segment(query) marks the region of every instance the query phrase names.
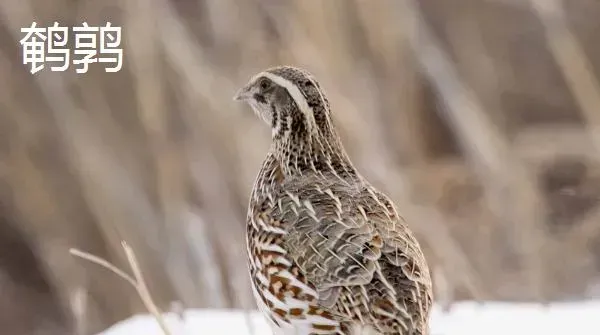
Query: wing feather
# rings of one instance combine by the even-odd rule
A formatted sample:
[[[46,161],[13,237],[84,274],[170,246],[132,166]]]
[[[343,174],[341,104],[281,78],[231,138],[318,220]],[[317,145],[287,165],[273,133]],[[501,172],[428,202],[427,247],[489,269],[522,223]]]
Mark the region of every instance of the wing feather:
[[[329,308],[332,313],[352,319],[377,321],[388,320],[397,328],[416,329],[422,320],[413,320],[415,316],[428,315],[431,305],[431,281],[426,263],[418,243],[388,198],[368,185],[349,185],[332,180],[313,184],[294,185],[293,181],[284,187],[288,192],[279,195],[280,205],[276,212],[271,213],[275,219],[285,223],[287,232],[283,242],[288,255],[299,268],[318,293],[322,307]]]

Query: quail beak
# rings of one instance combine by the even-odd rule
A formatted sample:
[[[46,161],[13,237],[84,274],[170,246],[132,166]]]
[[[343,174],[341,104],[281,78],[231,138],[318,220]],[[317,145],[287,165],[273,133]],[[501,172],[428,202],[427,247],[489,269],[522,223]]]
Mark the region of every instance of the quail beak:
[[[233,98],[233,100],[238,101],[242,101],[251,98],[252,94],[248,88],[247,87],[243,87],[237,92]]]

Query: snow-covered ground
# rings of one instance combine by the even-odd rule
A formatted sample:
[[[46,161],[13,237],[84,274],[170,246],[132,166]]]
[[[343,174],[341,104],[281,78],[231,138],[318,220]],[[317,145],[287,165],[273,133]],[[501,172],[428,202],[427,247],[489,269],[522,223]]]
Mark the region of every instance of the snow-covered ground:
[[[483,304],[471,303],[459,303],[454,305],[450,312],[444,313],[434,308],[431,324],[432,335],[522,335],[542,334],[547,335],[561,334],[594,335],[600,334],[600,301],[575,303],[562,303],[545,306],[530,304],[488,303]],[[182,321],[170,313],[166,318],[173,335],[201,334],[206,335],[243,335],[247,334],[264,335],[272,334],[262,316],[255,312],[248,314],[238,310],[186,310]],[[139,315],[117,324],[98,335],[162,335],[156,321],[149,315]],[[254,327],[253,331],[249,331],[249,326]]]

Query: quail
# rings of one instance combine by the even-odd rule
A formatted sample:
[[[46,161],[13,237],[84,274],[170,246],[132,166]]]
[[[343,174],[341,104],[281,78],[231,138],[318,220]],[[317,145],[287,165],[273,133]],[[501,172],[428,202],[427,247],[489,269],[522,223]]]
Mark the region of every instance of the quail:
[[[391,200],[367,181],[356,169],[343,147],[335,127],[330,106],[325,93],[313,75],[305,70],[290,66],[277,66],[256,74],[233,98],[249,104],[256,114],[271,127],[272,142],[254,184],[250,197],[246,224],[248,261],[253,293],[260,311],[265,315],[275,334],[287,335],[332,334],[342,335],[377,334],[429,334],[429,317],[432,304],[432,285],[428,266],[419,244]]]

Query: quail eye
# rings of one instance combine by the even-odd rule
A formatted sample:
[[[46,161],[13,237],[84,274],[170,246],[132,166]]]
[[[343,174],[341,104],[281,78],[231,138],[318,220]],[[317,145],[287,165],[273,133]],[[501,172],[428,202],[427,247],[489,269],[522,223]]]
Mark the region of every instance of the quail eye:
[[[260,90],[265,90],[269,88],[270,86],[270,81],[268,79],[264,78],[260,81],[259,86],[262,89]]]

